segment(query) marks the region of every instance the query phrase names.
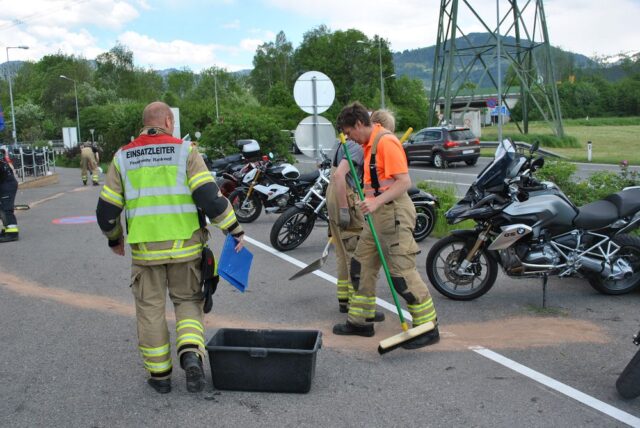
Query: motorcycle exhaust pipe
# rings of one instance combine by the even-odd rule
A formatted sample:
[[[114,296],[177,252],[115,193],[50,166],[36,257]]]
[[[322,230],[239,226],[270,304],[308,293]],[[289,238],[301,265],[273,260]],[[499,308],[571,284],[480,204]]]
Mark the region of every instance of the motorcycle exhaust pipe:
[[[594,272],[598,273],[604,278],[613,280],[628,279],[634,273],[631,267],[625,260],[621,259],[616,260],[613,264],[613,269],[611,265],[600,260],[583,256],[580,260],[582,267]]]

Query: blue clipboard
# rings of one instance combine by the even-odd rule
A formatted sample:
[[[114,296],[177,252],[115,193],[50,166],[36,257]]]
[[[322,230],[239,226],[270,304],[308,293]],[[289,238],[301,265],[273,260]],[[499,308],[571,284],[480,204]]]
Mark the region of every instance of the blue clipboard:
[[[233,236],[228,234],[225,240],[218,265],[218,275],[242,292],[244,292],[248,286],[249,274],[251,265],[253,258],[253,254],[244,246],[240,252],[235,252],[235,247],[237,242]]]

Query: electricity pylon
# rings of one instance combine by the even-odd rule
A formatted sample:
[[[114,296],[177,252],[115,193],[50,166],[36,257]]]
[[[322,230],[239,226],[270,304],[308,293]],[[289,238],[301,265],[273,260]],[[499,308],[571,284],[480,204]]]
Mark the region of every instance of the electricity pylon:
[[[519,84],[522,107],[523,129],[516,123],[521,132],[528,133],[529,113],[536,107],[558,137],[564,135],[562,120],[545,14],[542,0],[527,0],[521,8],[516,0],[497,0],[491,25],[475,10],[468,0],[441,0],[438,30],[430,96],[431,113],[433,113],[440,98],[444,99],[443,119],[450,123],[452,101],[461,91],[483,87],[484,79],[488,79],[491,87],[495,88],[500,100],[512,89]],[[465,25],[476,27],[480,24],[488,34],[486,41],[471,40],[459,25],[459,18],[466,18]],[[498,51],[504,79],[498,79]],[[433,114],[429,114],[429,127],[433,124]],[[468,100],[474,99],[473,94]]]

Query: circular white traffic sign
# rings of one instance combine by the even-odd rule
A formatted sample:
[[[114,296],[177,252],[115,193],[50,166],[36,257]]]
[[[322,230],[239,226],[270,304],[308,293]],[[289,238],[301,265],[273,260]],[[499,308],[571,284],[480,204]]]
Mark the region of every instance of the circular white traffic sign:
[[[301,121],[297,127],[294,134],[296,144],[300,151],[308,157],[316,158],[320,155],[316,151],[321,151],[327,154],[335,147],[336,141],[336,132],[331,122],[322,116],[316,116],[318,121],[314,121],[314,116],[308,116]],[[314,132],[317,132],[317,143],[314,139]]]
[[[329,109],[335,98],[335,88],[330,78],[321,72],[317,71],[310,71],[301,75],[295,83],[293,92],[294,98],[298,106],[304,111],[311,114],[316,113],[322,113]],[[314,95],[314,85],[315,87],[315,98]],[[314,107],[318,109],[315,112]]]

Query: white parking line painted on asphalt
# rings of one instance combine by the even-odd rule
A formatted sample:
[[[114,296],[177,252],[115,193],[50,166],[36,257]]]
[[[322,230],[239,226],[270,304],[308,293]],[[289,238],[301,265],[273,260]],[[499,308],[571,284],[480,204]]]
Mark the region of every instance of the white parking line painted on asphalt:
[[[477,346],[468,348],[473,351],[499,364],[565,395],[585,405],[603,413],[619,421],[634,427],[640,427],[640,419],[634,416],[571,387],[545,375],[516,362],[486,348]]]
[[[640,419],[619,409],[581,392],[552,378],[527,367],[486,348],[478,346],[468,348],[485,357],[544,385],[580,402],[613,418],[634,427],[640,427]],[[278,251],[269,246],[262,243],[245,235],[245,241],[269,253],[298,267],[303,268],[308,265],[292,257]],[[395,305],[379,298],[376,298],[376,304],[389,311],[397,315],[398,313]],[[322,278],[333,284],[337,282],[336,278],[317,269],[313,274]],[[411,316],[406,310],[402,309],[403,316],[407,320],[412,320]]]
[[[307,266],[306,264],[296,259],[276,250],[273,248],[245,235],[245,241],[269,253],[298,267],[303,268]],[[376,304],[392,312],[397,315],[398,313],[395,305],[376,297]],[[335,285],[338,279],[320,270],[316,270],[311,273],[322,278]],[[407,311],[403,309],[402,312],[405,319],[411,321],[412,317]]]
[[[451,171],[440,171],[428,169],[426,169],[410,168],[410,170],[423,172],[426,173],[453,175],[460,175],[474,177],[474,178],[478,175],[474,173],[449,172]]]

